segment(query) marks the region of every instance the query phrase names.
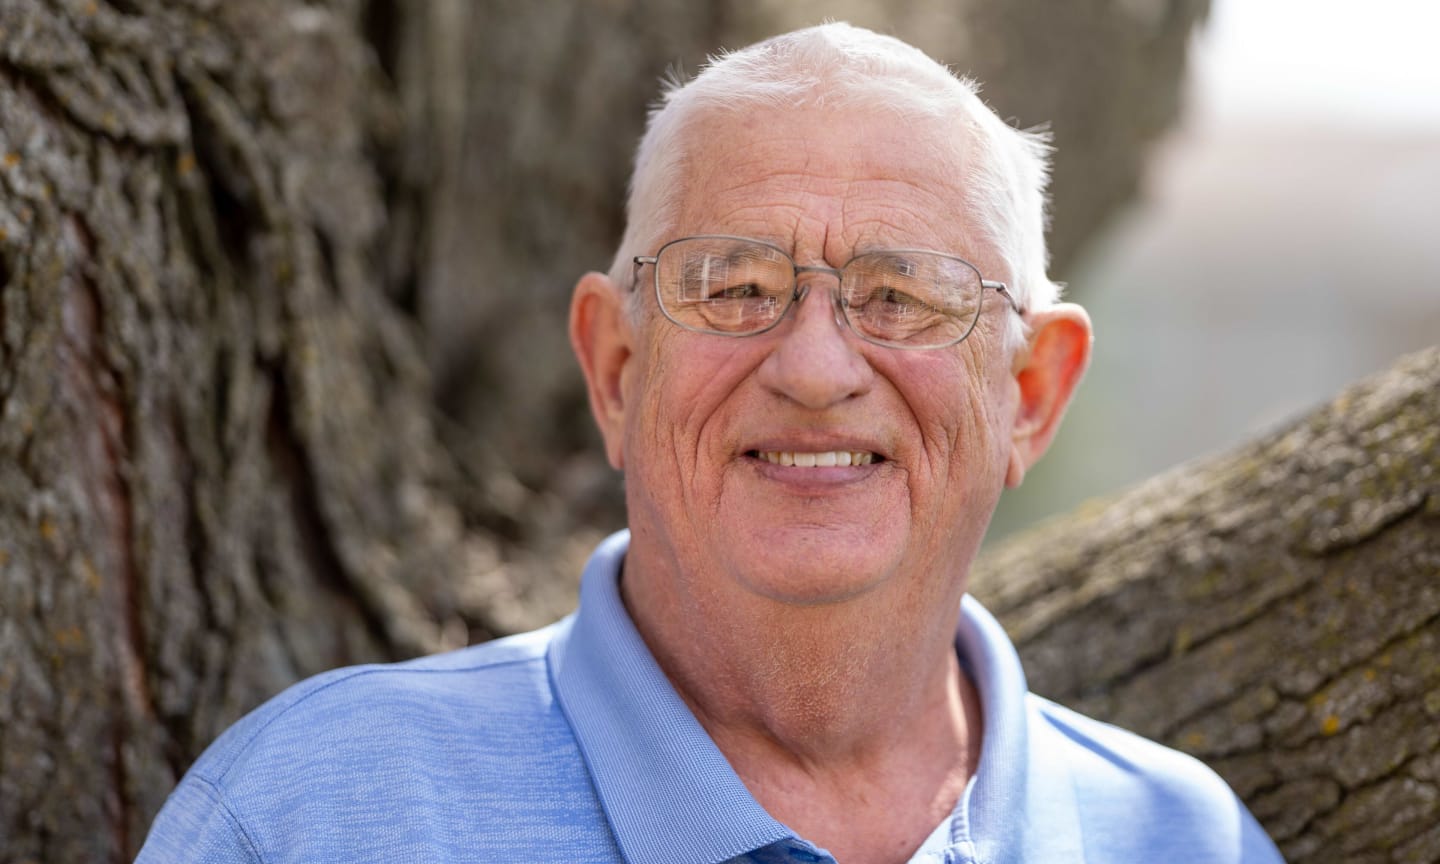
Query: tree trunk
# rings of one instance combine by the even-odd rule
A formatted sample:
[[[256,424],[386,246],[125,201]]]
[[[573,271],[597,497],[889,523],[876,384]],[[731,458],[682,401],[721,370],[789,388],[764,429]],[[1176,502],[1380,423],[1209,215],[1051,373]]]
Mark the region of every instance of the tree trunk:
[[[1016,638],[1034,691],[1190,752],[1215,767],[1248,802],[1291,862],[1440,861],[1440,347],[1415,354],[1299,422],[1225,457],[1184,467],[1008,541],[981,561],[972,586]]]
[[[493,554],[480,537],[463,535],[456,510],[431,492],[444,456],[430,433],[427,373],[411,326],[387,300],[373,262],[386,217],[372,154],[394,112],[358,28],[355,4],[326,7],[277,2],[105,3],[0,3],[0,185],[0,268],[0,833],[0,858],[16,861],[128,861],[170,786],[217,731],[290,681],[338,664],[406,655],[489,635],[483,619],[468,627],[455,615],[454,573]]]

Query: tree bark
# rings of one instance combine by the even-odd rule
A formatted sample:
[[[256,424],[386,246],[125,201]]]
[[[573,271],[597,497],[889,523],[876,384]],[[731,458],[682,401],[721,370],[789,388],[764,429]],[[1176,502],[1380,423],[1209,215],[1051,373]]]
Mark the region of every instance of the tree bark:
[[[485,621],[457,617],[453,575],[494,555],[481,536],[463,534],[458,513],[432,490],[445,461],[430,429],[427,373],[411,324],[388,302],[372,261],[386,215],[371,153],[395,112],[359,31],[355,3],[326,7],[277,2],[105,3],[0,3],[0,270],[0,840],[1,858],[13,861],[128,861],[169,789],[203,746],[244,711],[298,678],[343,663],[402,656],[489,635]]]
[[[1248,803],[1291,862],[1440,861],[1440,347],[1404,358],[1394,369],[1354,387],[1309,417],[1222,458],[1184,467],[1014,538],[982,558],[972,587],[1015,637],[1034,691],[1190,752],[1217,768]]]

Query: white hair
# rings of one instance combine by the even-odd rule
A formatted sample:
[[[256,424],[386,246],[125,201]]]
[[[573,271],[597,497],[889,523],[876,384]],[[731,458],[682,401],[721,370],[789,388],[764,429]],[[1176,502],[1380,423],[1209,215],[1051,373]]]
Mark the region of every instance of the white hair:
[[[763,107],[836,106],[890,112],[905,122],[946,123],[965,132],[974,157],[967,160],[965,213],[985,243],[1011,267],[1010,291],[1022,309],[1044,308],[1056,302],[1060,287],[1048,278],[1045,239],[1049,146],[1043,134],[1015,129],[996,116],[978,97],[978,84],[955,74],[917,49],[897,39],[843,23],[828,23],[770,38],[742,50],[716,55],[691,82],[669,81],[649,116],[646,131],[638,146],[627,206],[627,228],[611,272],[618,284],[629,284],[635,254],[652,254],[673,224],[687,185],[687,132],[703,114]],[[635,291],[631,310],[638,310],[640,291]],[[1016,324],[1011,335],[1023,333],[1023,325]]]

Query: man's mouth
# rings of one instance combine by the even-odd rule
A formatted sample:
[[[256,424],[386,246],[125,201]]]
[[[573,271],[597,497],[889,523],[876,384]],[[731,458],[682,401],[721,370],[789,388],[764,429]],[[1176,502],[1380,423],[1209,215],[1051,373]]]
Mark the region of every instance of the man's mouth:
[[[883,460],[878,454],[867,451],[823,451],[817,452],[795,451],[750,451],[749,455],[776,465],[805,468],[816,467],[856,466],[867,465]]]

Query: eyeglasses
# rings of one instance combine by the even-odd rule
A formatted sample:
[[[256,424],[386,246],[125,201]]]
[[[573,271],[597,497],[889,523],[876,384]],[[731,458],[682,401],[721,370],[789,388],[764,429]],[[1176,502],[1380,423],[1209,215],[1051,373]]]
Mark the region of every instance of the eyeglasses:
[[[800,273],[827,273],[839,278],[838,290],[832,293],[836,318],[863,339],[882,346],[906,349],[933,349],[958,344],[972,332],[980,316],[987,288],[1004,297],[1018,315],[1021,311],[1004,283],[983,279],[975,266],[953,255],[925,250],[886,250],[860,254],[840,268],[798,266],[786,252],[764,241],[721,235],[703,235],[674,240],[663,245],[655,255],[634,257],[636,285],[642,265],[654,265],[654,288],[661,310],[670,321],[693,332],[739,337],[760,334],[776,326],[794,304],[808,294],[808,286],[799,286]]]

